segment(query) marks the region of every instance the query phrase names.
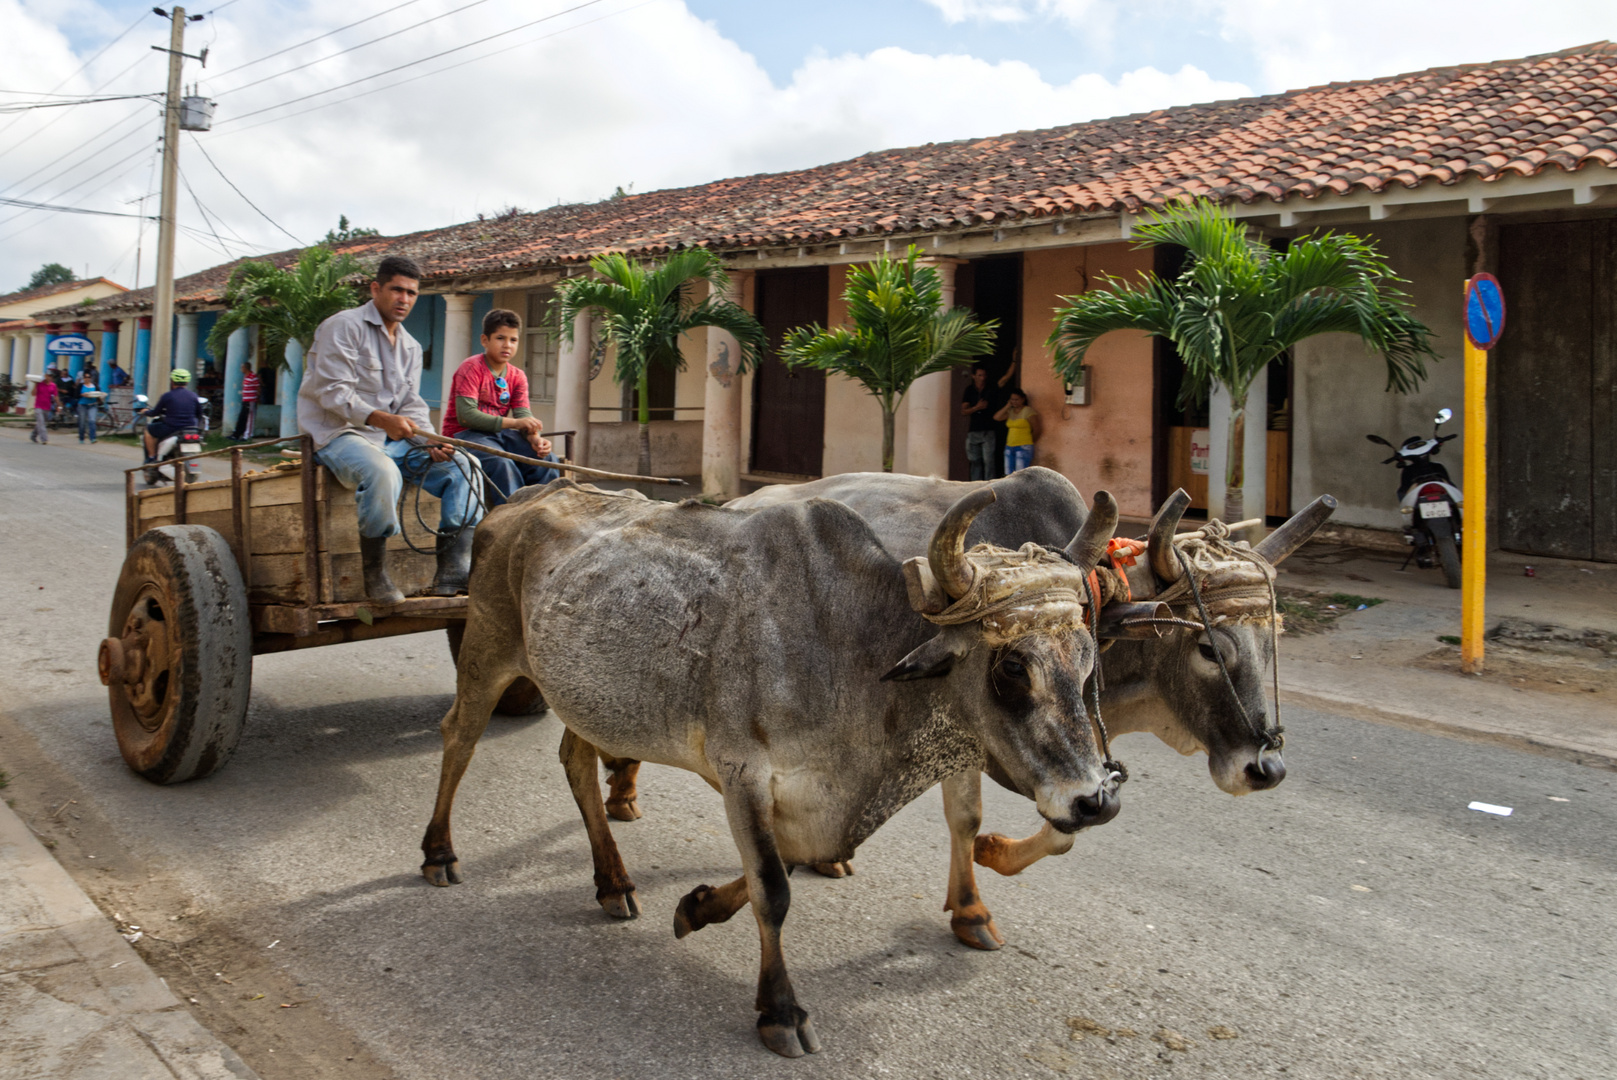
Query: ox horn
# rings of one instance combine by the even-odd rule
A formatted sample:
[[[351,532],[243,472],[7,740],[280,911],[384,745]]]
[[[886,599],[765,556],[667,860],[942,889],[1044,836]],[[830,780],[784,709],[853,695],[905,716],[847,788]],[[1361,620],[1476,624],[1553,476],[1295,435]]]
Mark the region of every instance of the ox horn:
[[[1311,537],[1324,523],[1338,506],[1338,501],[1330,494],[1320,496],[1263,539],[1254,547],[1254,551],[1272,565],[1278,565]]]
[[[974,518],[984,509],[996,501],[997,496],[991,487],[983,487],[964,496],[950,508],[934,533],[928,548],[928,560],[933,574],[951,598],[958,599],[970,592],[974,578],[974,571],[965,557],[965,537]]]
[[[1153,519],[1149,528],[1147,553],[1150,566],[1155,576],[1163,583],[1172,583],[1182,575],[1182,569],[1173,553],[1173,539],[1183,514],[1190,504],[1191,498],[1182,487],[1174,491],[1162,505]]]
[[[1103,490],[1095,493],[1091,510],[1080,530],[1067,545],[1064,552],[1068,559],[1085,573],[1093,570],[1103,556],[1116,528],[1119,515],[1118,504],[1110,493]]]

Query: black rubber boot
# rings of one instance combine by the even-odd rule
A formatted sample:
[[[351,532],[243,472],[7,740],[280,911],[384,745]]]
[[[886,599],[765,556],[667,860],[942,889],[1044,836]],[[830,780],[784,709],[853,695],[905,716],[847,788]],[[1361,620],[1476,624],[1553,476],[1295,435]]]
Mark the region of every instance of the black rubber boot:
[[[366,598],[380,605],[397,604],[405,599],[404,595],[392,582],[387,569],[387,538],[369,538],[361,536],[360,542],[363,576]]]
[[[474,529],[469,526],[462,529],[455,535],[437,537],[437,570],[430,591],[430,595],[450,597],[467,591],[470,570]]]

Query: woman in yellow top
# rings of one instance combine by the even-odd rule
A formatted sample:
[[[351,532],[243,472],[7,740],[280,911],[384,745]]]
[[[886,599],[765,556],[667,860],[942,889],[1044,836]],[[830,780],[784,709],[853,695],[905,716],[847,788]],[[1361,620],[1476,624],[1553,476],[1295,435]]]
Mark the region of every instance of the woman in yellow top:
[[[1030,407],[1026,393],[1020,388],[1015,388],[1010,391],[1007,404],[993,415],[994,420],[1006,423],[1007,434],[1004,455],[1004,471],[1006,475],[1030,467],[1033,462],[1034,444],[1040,434],[1040,421],[1037,412]]]

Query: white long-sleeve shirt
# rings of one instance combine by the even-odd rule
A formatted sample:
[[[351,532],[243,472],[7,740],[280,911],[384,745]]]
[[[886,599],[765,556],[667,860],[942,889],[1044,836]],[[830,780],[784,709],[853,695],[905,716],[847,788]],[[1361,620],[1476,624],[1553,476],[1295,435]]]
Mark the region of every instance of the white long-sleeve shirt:
[[[353,432],[381,446],[386,433],[365,423],[373,410],[403,416],[413,421],[418,430],[433,432],[429,408],[418,391],[423,366],[421,345],[400,325],[395,328],[395,340],[390,343],[383,320],[373,302],[341,312],[321,322],[305,361],[305,369],[296,405],[300,431],[313,437],[317,450],[344,433]]]

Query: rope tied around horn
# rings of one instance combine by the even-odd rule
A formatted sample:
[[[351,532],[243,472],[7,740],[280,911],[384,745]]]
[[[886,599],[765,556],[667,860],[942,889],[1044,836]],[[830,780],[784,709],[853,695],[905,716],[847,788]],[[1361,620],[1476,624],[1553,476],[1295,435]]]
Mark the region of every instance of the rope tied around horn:
[[[1199,599],[1215,623],[1236,622],[1278,621],[1279,617],[1274,589],[1277,569],[1245,542],[1231,541],[1227,524],[1212,518],[1202,528],[1200,537],[1174,541],[1173,547],[1184,573],[1152,598],[1173,607],[1189,606]]]
[[[998,645],[1035,630],[1077,629],[1085,626],[1084,574],[1058,553],[1031,542],[1016,550],[980,543],[965,554],[973,577],[966,592],[941,612],[921,614],[930,622],[945,627],[980,621],[991,644]]]

